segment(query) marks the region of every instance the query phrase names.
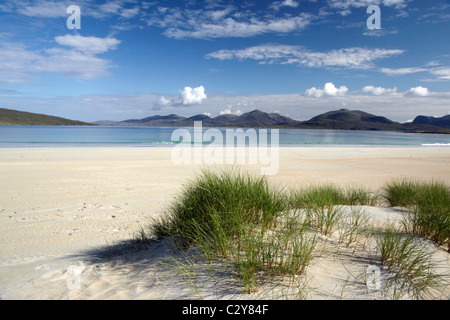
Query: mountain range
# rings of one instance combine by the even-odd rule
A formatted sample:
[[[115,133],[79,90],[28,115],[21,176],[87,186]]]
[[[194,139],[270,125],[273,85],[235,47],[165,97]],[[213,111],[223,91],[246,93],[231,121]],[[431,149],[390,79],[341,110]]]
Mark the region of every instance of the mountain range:
[[[256,128],[281,128],[314,129],[359,130],[393,131],[406,132],[435,133],[450,133],[450,115],[441,117],[417,116],[412,122],[404,123],[395,122],[385,117],[375,115],[357,110],[340,109],[324,113],[305,121],[295,120],[277,113],[267,113],[259,110],[255,110],[241,115],[226,114],[211,118],[206,115],[197,115],[190,117],[184,117],[174,114],[152,116],[140,119],[132,119],[121,121],[99,121],[91,123],[84,122],[46,115],[0,108],[0,125],[104,125],[111,126],[155,126],[178,127],[188,127],[193,126],[195,121],[202,121],[202,127],[233,127]]]
[[[450,115],[439,118],[423,116],[418,116],[412,122],[406,123],[395,122],[387,118],[356,110],[341,109],[324,113],[305,121],[301,121],[295,120],[277,113],[268,113],[256,110],[240,115],[225,114],[212,118],[206,115],[197,115],[190,117],[184,117],[174,114],[163,116],[158,115],[139,119],[132,119],[123,121],[106,123],[109,125],[120,126],[171,126],[182,127],[193,126],[194,121],[202,121],[202,127],[233,127],[276,128],[318,129],[357,130],[395,131],[408,132],[415,132],[448,133],[450,129]],[[96,124],[103,124],[99,122]]]

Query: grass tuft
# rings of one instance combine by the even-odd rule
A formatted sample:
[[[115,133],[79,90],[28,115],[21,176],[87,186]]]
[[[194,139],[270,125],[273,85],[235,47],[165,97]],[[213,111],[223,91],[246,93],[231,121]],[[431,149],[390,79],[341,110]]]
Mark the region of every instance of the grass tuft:
[[[448,252],[450,252],[450,187],[441,182],[423,182],[407,180],[393,181],[389,183],[385,189],[386,197],[389,202],[392,206],[400,206],[408,209],[404,216],[403,223],[405,231],[418,235],[428,237],[439,245],[447,244]]]
[[[203,256],[211,261],[215,259],[225,259],[234,263],[247,293],[253,293],[258,289],[258,275],[265,274],[274,277],[287,276],[291,279],[304,273],[311,259],[316,242],[315,238],[310,238],[303,234],[303,224],[296,222],[292,224],[295,213],[290,211],[288,197],[282,192],[270,186],[264,177],[256,177],[234,170],[214,172],[205,171],[193,181],[186,185],[182,194],[172,206],[167,215],[156,221],[152,227],[153,234],[158,238],[171,238],[179,249],[184,250],[194,245],[201,249]]]
[[[392,228],[387,228],[384,233],[383,237],[377,240],[380,256],[381,265],[385,267],[393,275],[389,280],[390,287],[393,287],[395,291],[399,290],[401,292],[410,294],[415,298],[432,298],[432,290],[442,288],[446,282],[446,276],[438,274],[436,271],[437,264],[432,259],[432,251],[426,249],[425,245],[412,235],[406,235]]]

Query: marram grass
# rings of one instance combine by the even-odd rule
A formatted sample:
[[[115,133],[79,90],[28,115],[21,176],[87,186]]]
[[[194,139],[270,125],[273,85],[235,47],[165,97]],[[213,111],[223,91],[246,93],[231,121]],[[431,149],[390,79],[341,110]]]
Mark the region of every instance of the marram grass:
[[[319,255],[317,246],[322,236],[330,237],[338,230],[338,241],[348,246],[367,236],[368,217],[355,206],[350,214],[344,214],[342,206],[377,205],[380,199],[377,195],[361,188],[341,188],[332,185],[316,186],[289,192],[271,185],[264,176],[254,176],[237,168],[218,171],[204,170],[186,185],[164,215],[151,224],[149,237],[160,239],[170,239],[178,250],[185,251],[192,247],[209,262],[212,274],[217,262],[232,268],[247,293],[254,293],[263,284],[268,282],[287,281],[291,284],[308,283],[302,280],[312,260]],[[415,297],[420,297],[441,280],[431,271],[432,267],[428,255],[416,248],[411,238],[398,238],[388,229],[384,237],[377,242],[380,252],[380,264],[395,274],[396,288],[412,291]],[[409,229],[413,228],[415,234],[422,234],[426,228],[441,228],[446,232],[441,219],[431,222],[427,215],[442,217],[448,215],[447,199],[442,184],[421,189],[414,184],[405,182],[400,184],[391,183],[386,187],[387,197],[391,204],[407,206],[415,209],[405,222]],[[142,244],[146,241],[145,231],[141,230],[138,239]],[[417,223],[416,219],[423,218],[430,224]],[[298,287],[298,292],[303,296],[305,289]]]
[[[431,298],[433,291],[446,285],[448,276],[437,273],[436,270],[437,264],[433,261],[431,252],[422,241],[417,241],[418,239],[412,235],[403,233],[390,227],[385,230],[384,235],[377,240],[378,247],[381,265],[385,267],[390,274],[388,282],[388,290],[401,292],[414,298],[423,299]]]
[[[246,292],[251,293],[257,290],[260,276],[295,278],[296,275],[304,274],[309,264],[317,239],[303,234],[304,226],[300,223],[293,223],[289,216],[289,199],[285,193],[269,185],[265,177],[255,177],[237,170],[213,172],[205,170],[202,174],[185,186],[183,191],[169,210],[167,215],[153,224],[153,233],[158,238],[170,237],[181,250],[194,245],[200,248],[206,259],[226,259],[234,263]]]
[[[418,235],[428,237],[439,245],[447,245],[449,253],[450,251],[450,188],[442,182],[434,181],[428,182],[424,182],[409,180],[397,180],[389,183],[385,189],[386,197],[391,205],[405,207],[408,209],[404,216],[403,224],[406,231]]]

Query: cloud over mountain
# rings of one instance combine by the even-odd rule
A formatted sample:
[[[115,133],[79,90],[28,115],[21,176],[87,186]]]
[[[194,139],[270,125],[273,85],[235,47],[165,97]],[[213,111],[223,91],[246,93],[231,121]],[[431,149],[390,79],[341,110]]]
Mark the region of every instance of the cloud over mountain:
[[[178,101],[183,105],[192,105],[201,104],[203,100],[207,98],[204,87],[202,86],[192,88],[188,86],[179,91],[179,97]]]
[[[348,92],[348,88],[345,86],[341,86],[337,89],[334,84],[330,82],[329,82],[325,84],[323,89],[313,87],[305,91],[305,95],[308,96],[317,98],[335,96],[343,96]]]

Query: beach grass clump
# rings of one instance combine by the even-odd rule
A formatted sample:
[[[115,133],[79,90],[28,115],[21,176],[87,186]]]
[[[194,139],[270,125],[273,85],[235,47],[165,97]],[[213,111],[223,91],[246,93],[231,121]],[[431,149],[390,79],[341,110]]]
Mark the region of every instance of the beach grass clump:
[[[380,264],[385,267],[390,274],[388,282],[388,287],[398,292],[409,294],[415,298],[429,298],[433,297],[433,290],[440,290],[446,283],[446,275],[439,274],[437,271],[437,264],[432,259],[433,251],[426,247],[425,243],[413,235],[403,233],[393,228],[389,227],[384,231],[384,235],[377,239],[377,245],[380,255]]]
[[[343,211],[341,207],[337,206],[332,206],[328,207],[322,206],[317,207],[307,208],[307,215],[309,224],[318,228],[323,235],[328,236],[332,234],[334,229],[340,221],[343,215]]]
[[[361,205],[375,206],[378,202],[378,196],[372,192],[368,191],[361,187],[352,187],[344,188],[331,184],[324,184],[326,185],[311,186],[292,192],[291,198],[291,202],[294,207],[300,208],[323,207],[329,207],[339,205],[348,205],[352,206]]]
[[[385,189],[387,199],[391,205],[405,207],[409,210],[404,215],[403,225],[406,231],[415,234],[424,236],[431,239],[439,245],[447,244],[450,253],[450,187],[442,182],[435,181],[427,182],[423,182],[408,180],[401,180],[399,181],[393,181],[388,184]]]
[[[286,201],[283,193],[270,186],[264,177],[254,177],[249,174],[240,172],[235,169],[216,172],[205,170],[194,180],[185,185],[181,196],[173,203],[166,216],[160,219],[153,227],[154,234],[159,238],[163,238],[169,236],[174,238],[181,248],[207,240],[217,240],[219,245],[221,241],[235,236],[241,232],[243,227],[250,227],[255,224],[268,229],[279,214],[284,210]]]
[[[340,225],[344,214],[344,210],[343,206],[353,206],[364,205],[373,206],[378,203],[378,195],[359,187],[354,187],[342,188],[329,183],[325,185],[312,186],[291,192],[290,201],[292,207],[306,210],[309,224],[317,228],[325,235],[331,235],[336,226]]]
[[[317,239],[304,233],[306,223],[301,219],[296,210],[291,210],[288,196],[280,190],[270,185],[264,176],[258,177],[233,169],[215,172],[206,170],[185,186],[182,193],[169,209],[166,215],[158,219],[151,226],[153,235],[160,239],[169,238],[175,243],[177,248],[184,250],[196,246],[207,260],[212,261],[219,260],[234,265],[247,293],[255,292],[261,279],[268,276],[272,279],[287,277],[292,280],[304,273],[312,258]]]

